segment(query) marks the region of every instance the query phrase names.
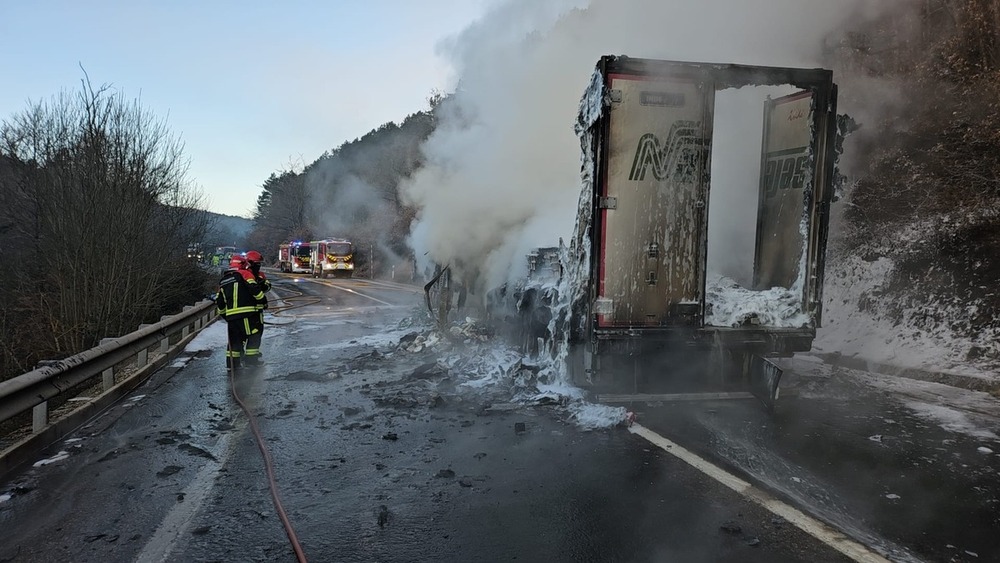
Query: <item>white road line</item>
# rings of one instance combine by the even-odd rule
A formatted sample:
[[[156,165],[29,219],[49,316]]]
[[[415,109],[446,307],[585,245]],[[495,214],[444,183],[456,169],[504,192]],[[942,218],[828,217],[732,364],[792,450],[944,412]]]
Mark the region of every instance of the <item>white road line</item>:
[[[889,560],[826,524],[809,516],[723,469],[711,463],[692,452],[639,424],[633,424],[628,431],[640,436],[736,492],[796,526],[854,561],[866,563],[889,563]]]
[[[143,549],[134,560],[138,563],[161,563],[168,560],[178,540],[187,542],[186,536],[194,517],[213,490],[213,486],[221,469],[232,452],[233,438],[241,434],[246,425],[244,417],[242,424],[234,428],[232,432],[225,433],[221,436],[213,454],[217,460],[209,460],[205,463],[182,493],[183,502],[177,502],[163,520]]]
[[[422,294],[425,292],[422,288],[411,285],[383,280],[364,280],[360,279],[356,281],[362,281],[366,284],[383,287],[397,291],[403,291],[418,294]]]
[[[394,304],[380,300],[358,292],[348,288],[342,287],[333,283],[317,281],[317,282],[328,287],[334,288],[363,297],[384,305],[393,306]]]

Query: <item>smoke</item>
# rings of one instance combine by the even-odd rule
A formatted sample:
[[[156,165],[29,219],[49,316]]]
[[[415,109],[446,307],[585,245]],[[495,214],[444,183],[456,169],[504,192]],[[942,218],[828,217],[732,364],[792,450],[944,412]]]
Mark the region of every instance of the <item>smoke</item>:
[[[455,64],[460,78],[456,93],[440,108],[438,128],[422,147],[427,162],[402,188],[404,198],[420,210],[410,238],[417,257],[453,266],[469,280],[476,280],[480,289],[493,287],[520,273],[523,255],[536,246],[553,246],[572,232],[579,192],[580,148],[572,128],[580,99],[598,59],[605,53],[674,60],[802,67],[819,67],[826,34],[857,14],[861,0],[771,0],[766,3],[737,0],[667,1],[620,0],[562,1],[509,0],[442,47]]]
[[[380,202],[375,195],[376,191],[355,175],[347,174],[335,184],[333,190],[320,174],[306,176],[306,180],[311,199],[319,204],[313,212],[315,221],[321,238],[347,238],[344,234],[353,231],[355,219],[360,215],[367,217],[373,208],[377,208]]]
[[[384,127],[365,138],[363,143],[346,144],[330,154],[323,156],[305,170],[302,176],[304,184],[303,213],[316,238],[347,238],[355,244],[355,251],[364,262],[377,261],[383,272],[394,272],[394,266],[405,261],[397,251],[402,242],[404,214],[399,205],[395,190],[397,177],[414,168],[419,131],[393,126]]]

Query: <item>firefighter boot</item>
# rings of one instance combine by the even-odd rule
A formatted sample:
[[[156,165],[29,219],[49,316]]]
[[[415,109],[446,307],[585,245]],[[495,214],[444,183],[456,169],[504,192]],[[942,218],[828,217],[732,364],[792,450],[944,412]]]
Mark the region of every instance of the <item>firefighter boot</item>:
[[[263,365],[263,360],[261,354],[255,355],[249,355],[244,358],[244,364],[248,367],[257,367]]]
[[[228,371],[228,369],[239,370],[243,368],[243,364],[240,357],[226,357],[226,367]]]

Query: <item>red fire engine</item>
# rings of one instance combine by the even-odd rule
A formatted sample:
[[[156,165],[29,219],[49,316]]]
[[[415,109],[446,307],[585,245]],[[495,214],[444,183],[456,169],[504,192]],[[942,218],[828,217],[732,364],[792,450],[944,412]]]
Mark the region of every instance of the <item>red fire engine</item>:
[[[311,273],[311,244],[307,242],[292,241],[294,242],[284,243],[279,245],[279,267],[282,272],[293,273]]]

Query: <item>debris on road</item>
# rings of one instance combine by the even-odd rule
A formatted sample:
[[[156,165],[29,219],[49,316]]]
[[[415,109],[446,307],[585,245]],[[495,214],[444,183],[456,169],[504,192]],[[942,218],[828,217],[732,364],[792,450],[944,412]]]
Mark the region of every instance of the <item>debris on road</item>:
[[[413,370],[409,377],[412,379],[430,379],[442,377],[446,377],[449,373],[449,369],[448,366],[439,361],[435,361],[422,364]]]
[[[735,535],[737,534],[741,534],[742,530],[741,526],[734,521],[725,521],[720,527],[721,530],[727,533]]]
[[[565,367],[559,359],[545,355],[530,357],[496,338],[487,324],[466,316],[442,330],[426,320],[407,320],[398,327],[403,334],[387,344],[390,348],[355,357],[346,368],[349,373],[364,370],[391,376],[378,375],[376,380],[360,386],[361,392],[371,398],[377,405],[397,408],[438,407],[446,402],[473,410],[479,415],[499,411],[511,411],[540,406],[547,406],[562,410],[567,420],[587,430],[605,429],[630,424],[625,408],[593,404],[586,400],[583,391],[566,382]],[[409,371],[386,372],[384,362],[375,367],[373,359],[394,358],[412,366]]]

